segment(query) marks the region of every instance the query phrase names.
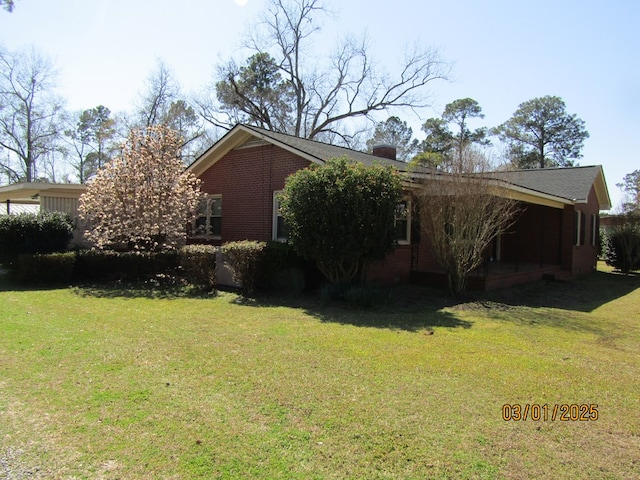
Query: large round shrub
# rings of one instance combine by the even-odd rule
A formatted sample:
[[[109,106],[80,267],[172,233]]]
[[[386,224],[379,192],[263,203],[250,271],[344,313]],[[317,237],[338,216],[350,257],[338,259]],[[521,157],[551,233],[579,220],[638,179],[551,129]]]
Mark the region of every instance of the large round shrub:
[[[283,219],[289,228],[290,240],[296,251],[305,258],[313,259],[324,275],[333,283],[349,283],[363,280],[368,266],[371,262],[382,259],[395,248],[397,235],[395,227],[396,213],[402,194],[401,180],[397,172],[391,168],[380,165],[369,166],[343,158],[329,160],[324,166],[315,165],[297,172],[287,179],[285,189],[280,199]]]

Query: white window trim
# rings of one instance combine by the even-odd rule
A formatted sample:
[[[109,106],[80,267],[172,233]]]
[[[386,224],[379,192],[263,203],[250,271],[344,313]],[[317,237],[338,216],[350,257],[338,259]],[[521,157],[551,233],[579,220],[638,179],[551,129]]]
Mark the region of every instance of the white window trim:
[[[591,214],[591,245],[596,247],[597,243],[598,232],[597,229],[597,215],[595,214]]]
[[[582,223],[582,212],[579,210],[575,210],[574,216],[575,220],[575,227],[576,227],[574,243],[575,246],[581,246],[581,237]]]
[[[211,206],[212,200],[219,199],[217,200],[222,200],[222,194],[207,194],[205,199],[207,203],[206,219],[207,223],[207,231],[211,231],[210,221],[212,217],[211,212]],[[191,237],[196,239],[217,240],[221,240],[221,235],[205,234],[206,235],[199,234],[195,234]],[[193,229],[194,233],[196,230],[196,223],[198,216],[192,222]],[[222,220],[222,212],[220,216]]]
[[[406,196],[401,199],[401,202],[406,202],[407,204],[406,208],[407,212],[407,222],[406,239],[399,240],[397,241],[398,245],[411,245],[411,238],[412,206],[412,202],[410,197]]]
[[[279,203],[277,198],[282,192],[282,190],[273,191],[272,214],[272,240],[275,241],[285,243],[288,241],[288,238],[278,238],[277,233],[278,235],[278,227],[279,207]]]

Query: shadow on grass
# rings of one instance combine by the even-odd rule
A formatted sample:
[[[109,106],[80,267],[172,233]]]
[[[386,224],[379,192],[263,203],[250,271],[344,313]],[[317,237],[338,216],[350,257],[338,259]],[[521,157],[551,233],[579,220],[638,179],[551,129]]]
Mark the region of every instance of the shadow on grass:
[[[389,293],[383,301],[371,308],[362,308],[351,306],[348,302],[336,300],[328,301],[321,299],[317,292],[298,295],[262,294],[251,297],[238,296],[234,301],[236,304],[258,308],[263,307],[275,308],[284,307],[302,310],[306,314],[323,322],[355,326],[410,331],[430,331],[435,327],[458,328],[471,328],[474,323],[460,318],[445,308],[455,305],[456,301],[434,289],[407,287],[391,287],[385,291]]]
[[[399,312],[371,311],[373,312],[341,310],[335,308],[323,310],[309,310],[305,312],[323,322],[336,323],[361,327],[368,327],[415,332],[424,330],[432,331],[434,327],[457,328],[472,328],[473,322],[458,318],[453,312],[427,309],[421,312]]]
[[[215,293],[187,284],[176,278],[166,275],[159,275],[155,278],[145,281],[108,281],[92,283],[74,282],[25,282],[14,279],[8,271],[0,269],[0,292],[13,292],[46,291],[64,289],[69,289],[79,296],[85,297],[108,298],[145,298],[154,299],[209,298],[215,297]]]
[[[512,288],[483,293],[468,301],[454,306],[453,311],[463,311],[478,312],[494,319],[518,324],[534,326],[549,326],[567,331],[591,333],[600,336],[602,341],[610,342],[621,334],[579,313],[587,314],[612,301],[622,298],[640,287],[640,275],[622,275],[615,273],[597,272],[566,283],[551,283],[539,282]]]
[[[90,285],[84,285],[72,287],[75,294],[82,297],[109,298],[129,298],[133,299],[137,298],[158,299],[180,299],[187,298],[206,299],[215,297],[216,293],[189,286],[177,285],[159,285],[152,283],[121,283]]]
[[[407,286],[390,288],[392,301],[367,309],[350,308],[348,304],[324,303],[316,297],[303,296],[297,297],[266,295],[248,299],[239,296],[237,303],[254,306],[284,306],[303,309],[306,313],[324,322],[332,322],[358,326],[398,329],[414,331],[436,327],[461,328],[470,328],[474,323],[460,318],[455,312],[466,311],[477,311],[529,325],[550,325],[568,330],[600,332],[598,328],[586,323],[571,313],[576,312],[588,313],[603,305],[627,295],[640,287],[640,275],[625,275],[599,271],[568,282],[539,282],[488,292],[471,292],[462,298],[451,297],[446,291],[427,287]]]
[[[456,304],[449,298],[436,290],[416,289],[404,291],[399,295],[393,295],[383,303],[371,309],[350,307],[346,302],[324,302],[316,292],[292,295],[269,292],[247,297],[241,295],[237,289],[225,289],[221,291],[231,295],[229,302],[241,306],[259,308],[272,308],[283,307],[301,310],[306,314],[321,321],[363,327],[369,327],[411,331],[430,331],[435,327],[458,328],[471,328],[472,322],[460,319],[453,313],[442,310],[446,307]],[[132,298],[167,299],[194,298],[207,299],[216,297],[216,293],[208,293],[200,290],[182,286],[159,286],[145,283],[122,284],[72,286],[74,293],[82,297],[111,298]]]
[[[538,282],[482,294],[481,300],[509,306],[522,306],[536,308],[551,308],[583,312],[590,312],[610,302],[627,295],[640,287],[640,275],[627,275],[599,271],[592,274],[588,274],[569,282]]]
[[[57,290],[71,287],[68,283],[56,283],[52,284],[46,283],[30,283],[20,282],[12,279],[8,273],[4,272],[0,272],[0,292],[19,292],[40,291]]]
[[[472,292],[465,298],[453,298],[443,290],[425,287],[405,286],[388,288],[389,298],[370,309],[354,308],[345,303],[322,301],[317,293],[290,295],[266,293],[250,298],[235,296],[231,302],[241,305],[256,307],[288,307],[302,310],[309,315],[322,321],[356,326],[395,329],[410,331],[429,330],[435,327],[458,328],[470,328],[474,323],[459,318],[455,311],[480,310],[490,314],[494,312],[502,317],[505,313],[515,321],[521,321],[530,324],[551,324],[570,329],[584,329],[589,327],[581,322],[577,323],[571,318],[570,311],[588,312],[628,294],[640,287],[640,275],[624,275],[599,271],[566,283],[554,282],[550,283],[540,282],[489,292]],[[216,295],[179,284],[156,282],[118,283],[74,286],[62,285],[49,287],[14,283],[5,275],[0,275],[0,291],[32,291],[65,288],[72,288],[77,295],[82,297],[172,299],[188,298],[209,299]],[[568,311],[566,317],[556,312],[538,311],[534,316],[519,311],[518,307],[549,308]]]

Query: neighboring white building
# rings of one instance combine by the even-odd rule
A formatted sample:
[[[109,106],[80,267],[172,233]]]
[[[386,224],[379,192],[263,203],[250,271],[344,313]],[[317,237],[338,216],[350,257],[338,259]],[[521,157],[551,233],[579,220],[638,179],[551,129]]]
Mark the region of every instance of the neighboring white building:
[[[24,212],[51,211],[60,211],[68,214],[75,220],[77,219],[79,198],[86,189],[86,185],[78,184],[62,184],[34,182],[30,183],[19,183],[0,187],[0,214],[11,214]]]
[[[26,204],[5,202],[0,204],[0,215],[5,215],[10,214],[15,215],[23,213],[38,213],[40,210],[40,204]]]
[[[73,221],[74,229],[74,243],[82,244],[82,237],[78,222],[78,214],[79,198],[86,190],[86,184],[63,184],[32,182],[30,183],[19,183],[0,187],[0,214],[37,213],[41,211],[56,211],[68,213]]]

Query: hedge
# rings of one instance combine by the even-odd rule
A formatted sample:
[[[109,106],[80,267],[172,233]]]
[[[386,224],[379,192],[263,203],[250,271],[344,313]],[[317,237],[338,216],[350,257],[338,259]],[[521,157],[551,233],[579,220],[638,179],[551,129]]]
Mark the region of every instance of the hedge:
[[[180,276],[190,284],[210,291],[215,290],[216,286],[216,263],[217,249],[209,245],[186,245],[179,250],[178,254],[180,269]]]
[[[221,247],[221,251],[224,256],[226,261],[232,272],[234,280],[240,284],[244,294],[252,293],[256,285],[258,277],[260,261],[267,244],[265,242],[244,240],[240,241],[226,243]]]
[[[65,253],[35,254],[27,254],[19,255],[13,265],[11,274],[13,278],[20,282],[30,283],[39,285],[46,284],[69,284],[73,280],[75,257],[74,252],[67,252]]]
[[[107,250],[81,250],[76,253],[74,276],[77,281],[92,281],[96,282],[111,281],[143,281],[162,275],[175,276],[178,268],[178,253],[173,250],[158,252],[118,252]]]
[[[42,254],[66,251],[73,234],[73,225],[69,215],[59,212],[41,212],[37,214],[25,213],[14,215],[0,216],[0,263],[10,266],[21,254]]]

